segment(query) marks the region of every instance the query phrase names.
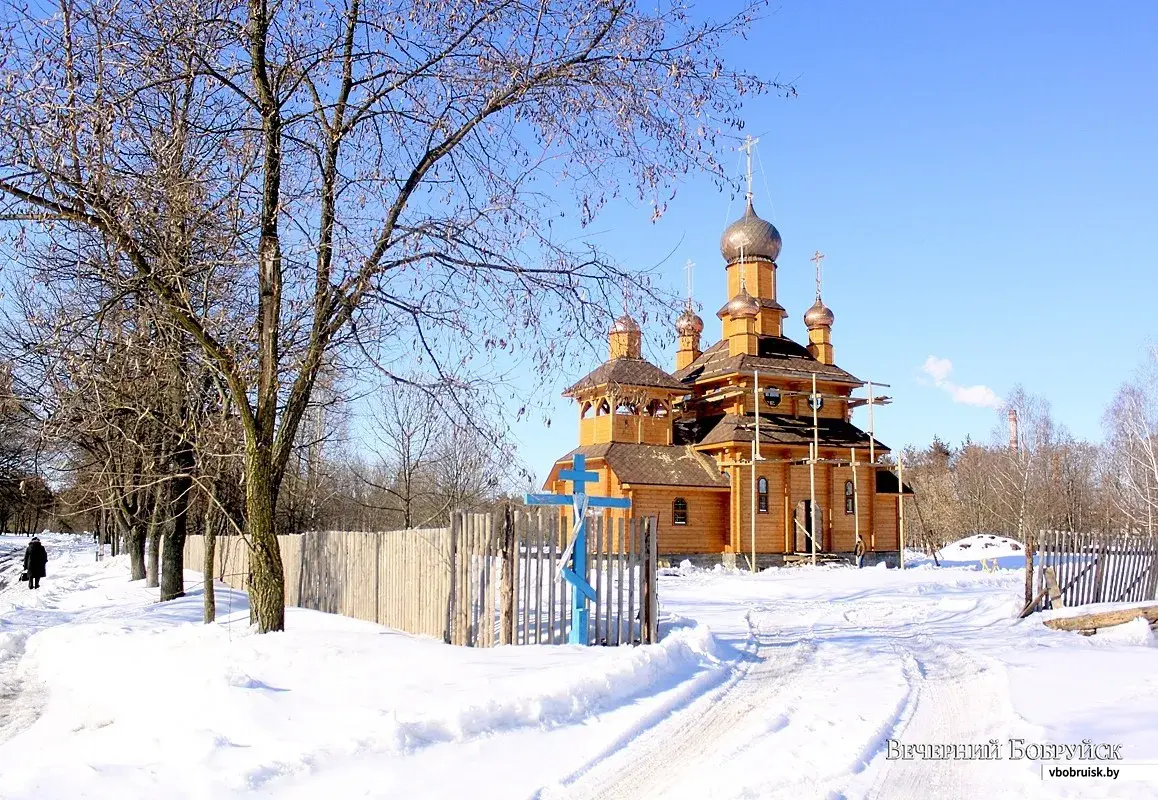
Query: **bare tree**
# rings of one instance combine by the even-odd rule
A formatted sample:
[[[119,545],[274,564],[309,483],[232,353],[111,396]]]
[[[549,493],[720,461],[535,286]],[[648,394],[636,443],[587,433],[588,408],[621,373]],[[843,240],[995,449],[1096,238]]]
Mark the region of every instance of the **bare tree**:
[[[111,5],[95,0],[62,0],[56,15],[10,4],[0,80],[0,192],[9,199],[3,213],[35,234],[85,229],[115,246],[118,269],[103,277],[119,288],[147,295],[195,342],[227,387],[245,440],[246,527],[253,573],[251,597],[261,631],[284,628],[284,580],[274,524],[279,491],[320,367],[332,351],[353,345],[389,373],[391,353],[418,353],[441,382],[471,382],[488,376],[486,354],[522,347],[539,366],[553,367],[571,346],[565,334],[609,313],[609,294],[631,275],[611,266],[589,246],[567,246],[575,229],[558,230],[558,205],[543,187],[556,180],[576,199],[582,225],[627,183],[661,213],[668,185],[693,168],[720,171],[711,153],[718,131],[737,128],[740,97],[770,85],[728,68],[718,55],[724,42],[749,30],[752,8],[720,22],[696,22],[681,3],[646,8],[617,0],[537,3],[356,0],[340,5],[138,0]],[[231,269],[232,304],[248,317],[254,351],[237,353],[193,292],[210,269]],[[209,263],[183,244],[213,236],[228,242],[229,259]]]
[[[1158,515],[1158,349],[1151,349],[1135,380],[1126,383],[1118,391],[1104,418],[1107,435],[1109,473],[1115,485],[1118,509],[1132,528],[1145,530],[1153,536]]]

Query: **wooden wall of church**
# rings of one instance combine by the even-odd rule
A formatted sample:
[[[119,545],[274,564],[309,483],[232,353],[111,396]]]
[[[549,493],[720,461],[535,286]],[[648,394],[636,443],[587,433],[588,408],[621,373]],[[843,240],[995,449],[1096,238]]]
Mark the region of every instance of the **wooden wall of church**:
[[[898,550],[898,528],[897,499],[896,495],[877,495],[875,499],[874,527],[875,531],[875,550]]]
[[[659,519],[658,538],[658,554],[691,554],[723,552],[728,539],[728,521],[729,493],[685,487],[657,486],[635,486],[631,490],[633,516],[655,516]],[[684,498],[688,506],[688,521],[686,525],[675,525],[673,519],[673,503],[678,496]]]

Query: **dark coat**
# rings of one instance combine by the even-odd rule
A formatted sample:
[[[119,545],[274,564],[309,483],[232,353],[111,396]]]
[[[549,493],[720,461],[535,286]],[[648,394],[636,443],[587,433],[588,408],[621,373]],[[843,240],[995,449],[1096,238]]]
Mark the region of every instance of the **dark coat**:
[[[48,559],[46,550],[39,541],[34,541],[29,543],[25,553],[23,563],[24,569],[27,573],[29,578],[42,578],[46,576],[46,564]]]

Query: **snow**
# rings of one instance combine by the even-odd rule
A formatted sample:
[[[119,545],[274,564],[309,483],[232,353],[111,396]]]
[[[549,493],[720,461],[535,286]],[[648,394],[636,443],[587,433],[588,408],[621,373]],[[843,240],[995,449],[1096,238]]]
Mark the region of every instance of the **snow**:
[[[884,758],[889,738],[908,743],[975,743],[1015,737],[1031,742],[1118,742],[1127,761],[1158,761],[1158,652],[1148,626],[1140,621],[1089,637],[1046,629],[1038,617],[1017,620],[1024,578],[1018,570],[985,571],[972,565],[904,570],[809,566],[748,572],[683,566],[660,578],[664,637],[659,645],[630,648],[533,647],[457,648],[371,624],[300,609],[289,609],[285,634],[252,634],[244,595],[218,588],[219,624],[202,625],[198,575],[188,572],[189,597],[159,605],[155,591],[130,582],[123,558],[95,560],[90,538],[43,536],[50,553],[49,573],[38,592],[16,584],[0,592],[0,789],[3,798],[190,797],[643,798],[1016,797],[1145,797],[1155,794],[1147,784],[1042,783],[1037,763],[1025,761],[889,761]],[[27,539],[0,537],[0,575],[19,567],[3,556],[22,549]]]
[[[975,534],[959,540],[942,548],[937,554],[940,561],[949,566],[968,564],[978,564],[983,561],[994,563],[1001,569],[1015,569],[1024,568],[1025,558],[1023,546],[1017,541],[1007,537],[993,534]]]

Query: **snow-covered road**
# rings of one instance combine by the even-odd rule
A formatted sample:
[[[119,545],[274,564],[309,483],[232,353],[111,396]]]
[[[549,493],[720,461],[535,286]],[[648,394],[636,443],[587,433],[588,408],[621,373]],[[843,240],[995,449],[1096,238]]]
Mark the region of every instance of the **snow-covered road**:
[[[1158,650],[1127,645],[1111,656],[1112,645],[1057,637],[1035,622],[1016,622],[1020,573],[925,569],[899,571],[808,568],[770,571],[755,577],[690,571],[662,582],[665,609],[706,624],[731,648],[732,677],[725,684],[664,716],[558,785],[545,789],[542,797],[617,800],[621,798],[898,798],[1151,797],[1155,786],[1073,787],[1042,783],[1036,763],[1021,761],[887,761],[887,739],[913,744],[976,744],[1020,738],[1030,741],[1075,741],[1066,707],[1074,684],[1095,695],[1101,692],[1077,671],[1094,661],[1121,668],[1120,678],[1140,693],[1152,692],[1156,682],[1143,671],[1158,666]],[[1158,739],[1153,731],[1142,738],[1089,720],[1082,736],[1128,741],[1136,761],[1158,752]]]
[[[219,625],[201,626],[199,587],[189,572],[190,597],[159,605],[155,591],[130,583],[123,558],[94,562],[90,541],[50,538],[49,578],[39,593],[14,584],[0,594],[0,796],[17,800],[72,797],[283,798],[349,797],[495,800],[625,798],[981,798],[1154,797],[1158,786],[1043,783],[1036,763],[1021,761],[888,761],[886,740],[915,744],[980,744],[992,740],[1120,743],[1128,761],[1158,761],[1158,650],[1146,625],[1089,638],[1047,630],[1035,620],[1017,621],[1021,573],[961,567],[899,570],[801,567],[751,574],[683,570],[660,579],[665,637],[659,645],[633,648],[523,647],[473,651],[330,615],[292,608],[284,635],[252,636],[243,594],[221,589]]]

